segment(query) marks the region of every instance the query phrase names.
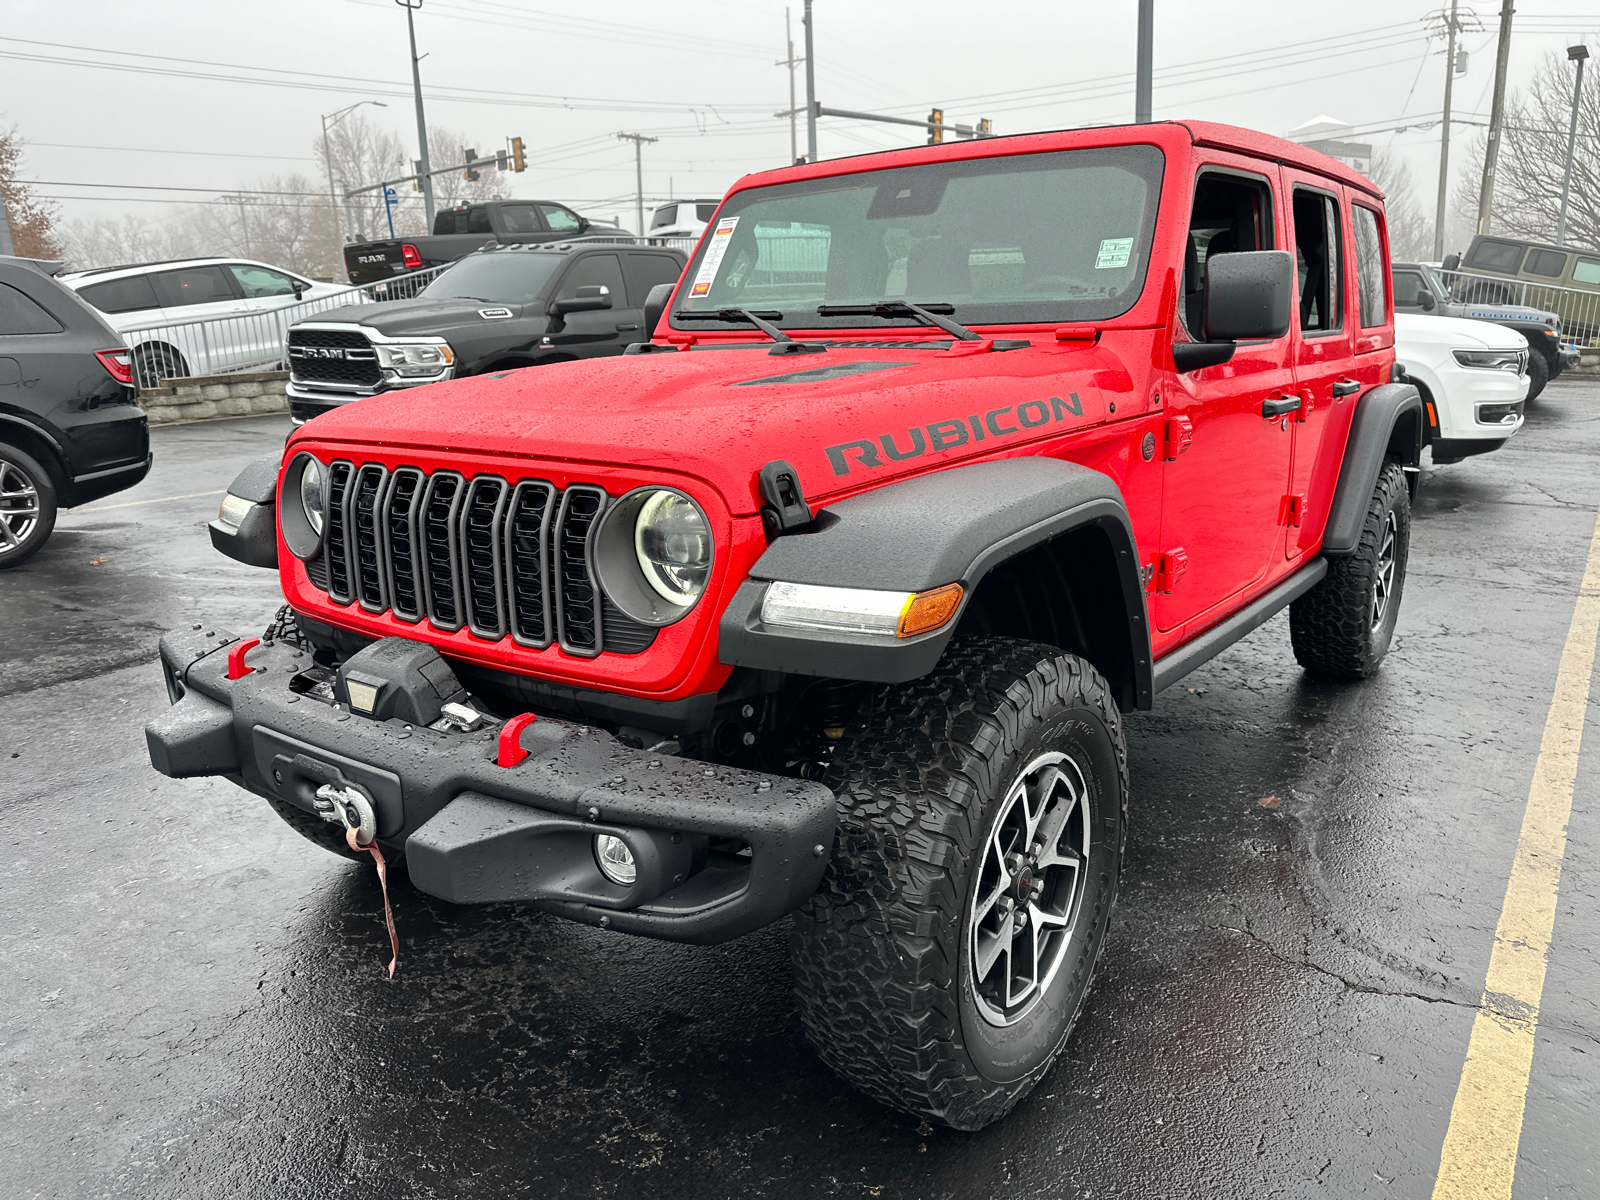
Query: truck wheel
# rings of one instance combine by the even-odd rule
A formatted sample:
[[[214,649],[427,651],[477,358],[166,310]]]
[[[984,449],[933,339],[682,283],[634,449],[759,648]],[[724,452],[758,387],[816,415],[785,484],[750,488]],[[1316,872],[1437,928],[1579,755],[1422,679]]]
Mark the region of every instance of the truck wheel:
[[[801,1021],[821,1057],[839,1076],[884,1103],[957,1129],[976,1130],[1004,1115],[1039,1081],[1064,1043],[1083,1005],[1105,937],[1123,854],[1128,787],[1125,746],[1119,712],[1104,678],[1086,661],[1047,645],[1007,638],[980,638],[954,644],[927,678],[874,692],[838,749],[827,778],[839,798],[839,831],[822,886],[794,917],[791,943]]]
[[[352,852],[347,844],[344,826],[327,821],[291,803],[268,795],[267,800],[272,809],[287,824],[304,838],[341,857],[358,861],[368,861],[368,855],[363,852]],[[385,850],[386,856],[390,863],[397,861],[397,855]]]
[[[58,502],[55,487],[50,475],[37,461],[11,446],[0,444],[0,570],[16,566],[29,559],[44,545],[53,530],[57,514]]]
[[[1529,386],[1525,400],[1530,402],[1541,393],[1549,380],[1551,372],[1549,364],[1543,353],[1537,350],[1530,350],[1528,369]]]
[[[1358,546],[1351,555],[1330,558],[1328,575],[1313,589],[1292,603],[1290,614],[1291,639],[1295,657],[1306,670],[1319,675],[1347,679],[1367,678],[1378,670],[1392,639],[1403,592],[1409,543],[1409,490],[1402,467],[1392,462],[1385,465],[1370,502]]]

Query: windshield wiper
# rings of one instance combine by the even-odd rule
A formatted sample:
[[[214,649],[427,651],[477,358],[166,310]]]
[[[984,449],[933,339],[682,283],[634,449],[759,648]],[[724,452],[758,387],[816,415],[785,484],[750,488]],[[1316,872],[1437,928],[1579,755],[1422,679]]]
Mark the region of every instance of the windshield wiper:
[[[739,307],[727,307],[712,311],[678,311],[673,314],[674,320],[710,320],[743,321],[753,325],[777,343],[790,343],[795,340],[769,321],[782,319],[784,314],[777,311],[752,312]]]
[[[892,300],[866,304],[821,305],[816,310],[819,316],[878,316],[887,318],[899,316],[915,316],[927,323],[938,327],[964,341],[983,341],[982,337],[973,331],[939,314],[954,312],[954,306],[945,302],[922,306],[906,301]]]

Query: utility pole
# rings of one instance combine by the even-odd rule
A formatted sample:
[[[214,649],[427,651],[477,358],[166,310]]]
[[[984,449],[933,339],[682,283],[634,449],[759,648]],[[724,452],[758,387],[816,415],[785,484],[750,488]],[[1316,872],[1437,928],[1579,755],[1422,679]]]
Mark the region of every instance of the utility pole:
[[[414,27],[414,11],[422,6],[423,0],[394,0],[406,9],[410,47],[419,148],[426,227],[431,232],[435,214],[435,201],[429,159],[427,131],[420,81],[419,58],[417,54]]]
[[[10,230],[3,189],[0,189],[0,256],[10,256],[14,255],[13,243]]]
[[[805,29],[805,69],[808,148],[807,163],[815,163],[818,157],[816,100],[815,93],[813,0],[804,0],[803,22]]]
[[[328,178],[330,205],[332,214],[332,226],[336,247],[342,240],[333,169],[328,133],[330,119],[335,126],[345,116],[356,109],[365,105],[387,107],[385,102],[367,100],[353,104],[332,114],[321,115],[323,148]]]
[[[637,217],[640,236],[645,234],[642,176],[642,145],[646,143],[656,143],[659,139],[655,137],[649,137],[636,133],[617,133],[619,140],[629,140],[635,144],[636,162]]]
[[[1488,235],[1492,216],[1494,182],[1503,121],[1505,92],[1514,8],[1513,0],[1503,0],[1499,21],[1498,44],[1490,123],[1487,135],[1476,230],[1479,235]]]
[[[1455,72],[1455,48],[1458,28],[1457,9],[1458,0],[1452,0],[1447,21],[1446,77],[1443,105],[1440,159],[1436,209],[1436,221],[1433,254],[1434,261],[1442,259],[1443,253],[1449,177],[1448,172],[1449,146],[1453,80]]]
[[[1580,44],[1567,48],[1568,60],[1576,62],[1576,74],[1571,119],[1556,238],[1557,245],[1564,245],[1575,150],[1575,143],[1580,107],[1583,66],[1588,54],[1586,46]]]
[[[791,145],[790,164],[798,161],[796,91],[795,68],[802,60],[795,57],[790,18],[790,9],[786,7],[785,14],[787,55],[786,59],[774,64],[788,67],[789,83],[789,109],[787,114],[790,120]]]
[[[1136,55],[1136,74],[1135,123],[1148,123],[1152,120],[1153,60],[1153,0],[1138,0]]]
[[[223,202],[237,204],[243,237],[244,245],[244,256],[249,259],[254,257],[250,242],[248,226],[245,211],[245,205],[250,202],[250,198],[241,194],[226,194],[219,197]]]

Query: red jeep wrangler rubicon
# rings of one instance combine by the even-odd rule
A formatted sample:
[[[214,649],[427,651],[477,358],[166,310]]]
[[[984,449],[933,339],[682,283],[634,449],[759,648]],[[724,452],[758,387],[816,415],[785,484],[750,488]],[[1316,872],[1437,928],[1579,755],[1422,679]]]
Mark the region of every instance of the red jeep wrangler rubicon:
[[[832,1069],[885,1103],[966,1130],[1000,1117],[1042,1076],[1074,1025],[1103,944],[1123,856],[1129,785],[1121,717],[1287,606],[1298,662],[1319,674],[1358,679],[1375,671],[1389,646],[1403,586],[1422,412],[1416,390],[1396,381],[1382,195],[1360,174],[1297,144],[1218,124],[1178,122],[984,140],[825,162],[746,177],[728,194],[670,299],[655,295],[654,339],[622,356],[452,382],[347,406],[294,431],[281,458],[241,473],[211,532],[226,554],[279,570],[287,606],[263,638],[169,633],[160,649],[173,706],[147,727],[153,765],[172,778],[222,774],[261,796],[298,832],[339,853],[349,826],[404,860],[417,888],[454,903],[517,902],[613,930],[692,943],[716,943],[790,916],[798,1004],[811,1039]]]

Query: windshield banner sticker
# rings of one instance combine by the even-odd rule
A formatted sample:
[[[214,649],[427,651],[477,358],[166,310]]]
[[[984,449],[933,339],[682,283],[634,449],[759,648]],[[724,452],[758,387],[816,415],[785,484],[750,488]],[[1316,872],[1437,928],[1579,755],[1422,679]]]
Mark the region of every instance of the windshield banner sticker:
[[[740,217],[734,216],[720,219],[710,241],[690,293],[691,298],[706,296],[715,280]]]
[[[862,440],[826,447],[825,452],[836,477],[850,474],[853,465],[871,468],[885,466],[884,457],[896,462],[917,457],[931,450],[936,452],[984,440],[991,436],[999,438],[1083,415],[1083,405],[1077,393],[1070,393],[1066,401],[1057,396],[989,410],[985,414],[944,420],[906,430],[907,445],[903,448],[894,434],[883,434],[875,440]]]
[[[1128,265],[1135,238],[1121,238],[1105,239],[1101,241],[1095,264],[1096,269],[1124,268]]]

